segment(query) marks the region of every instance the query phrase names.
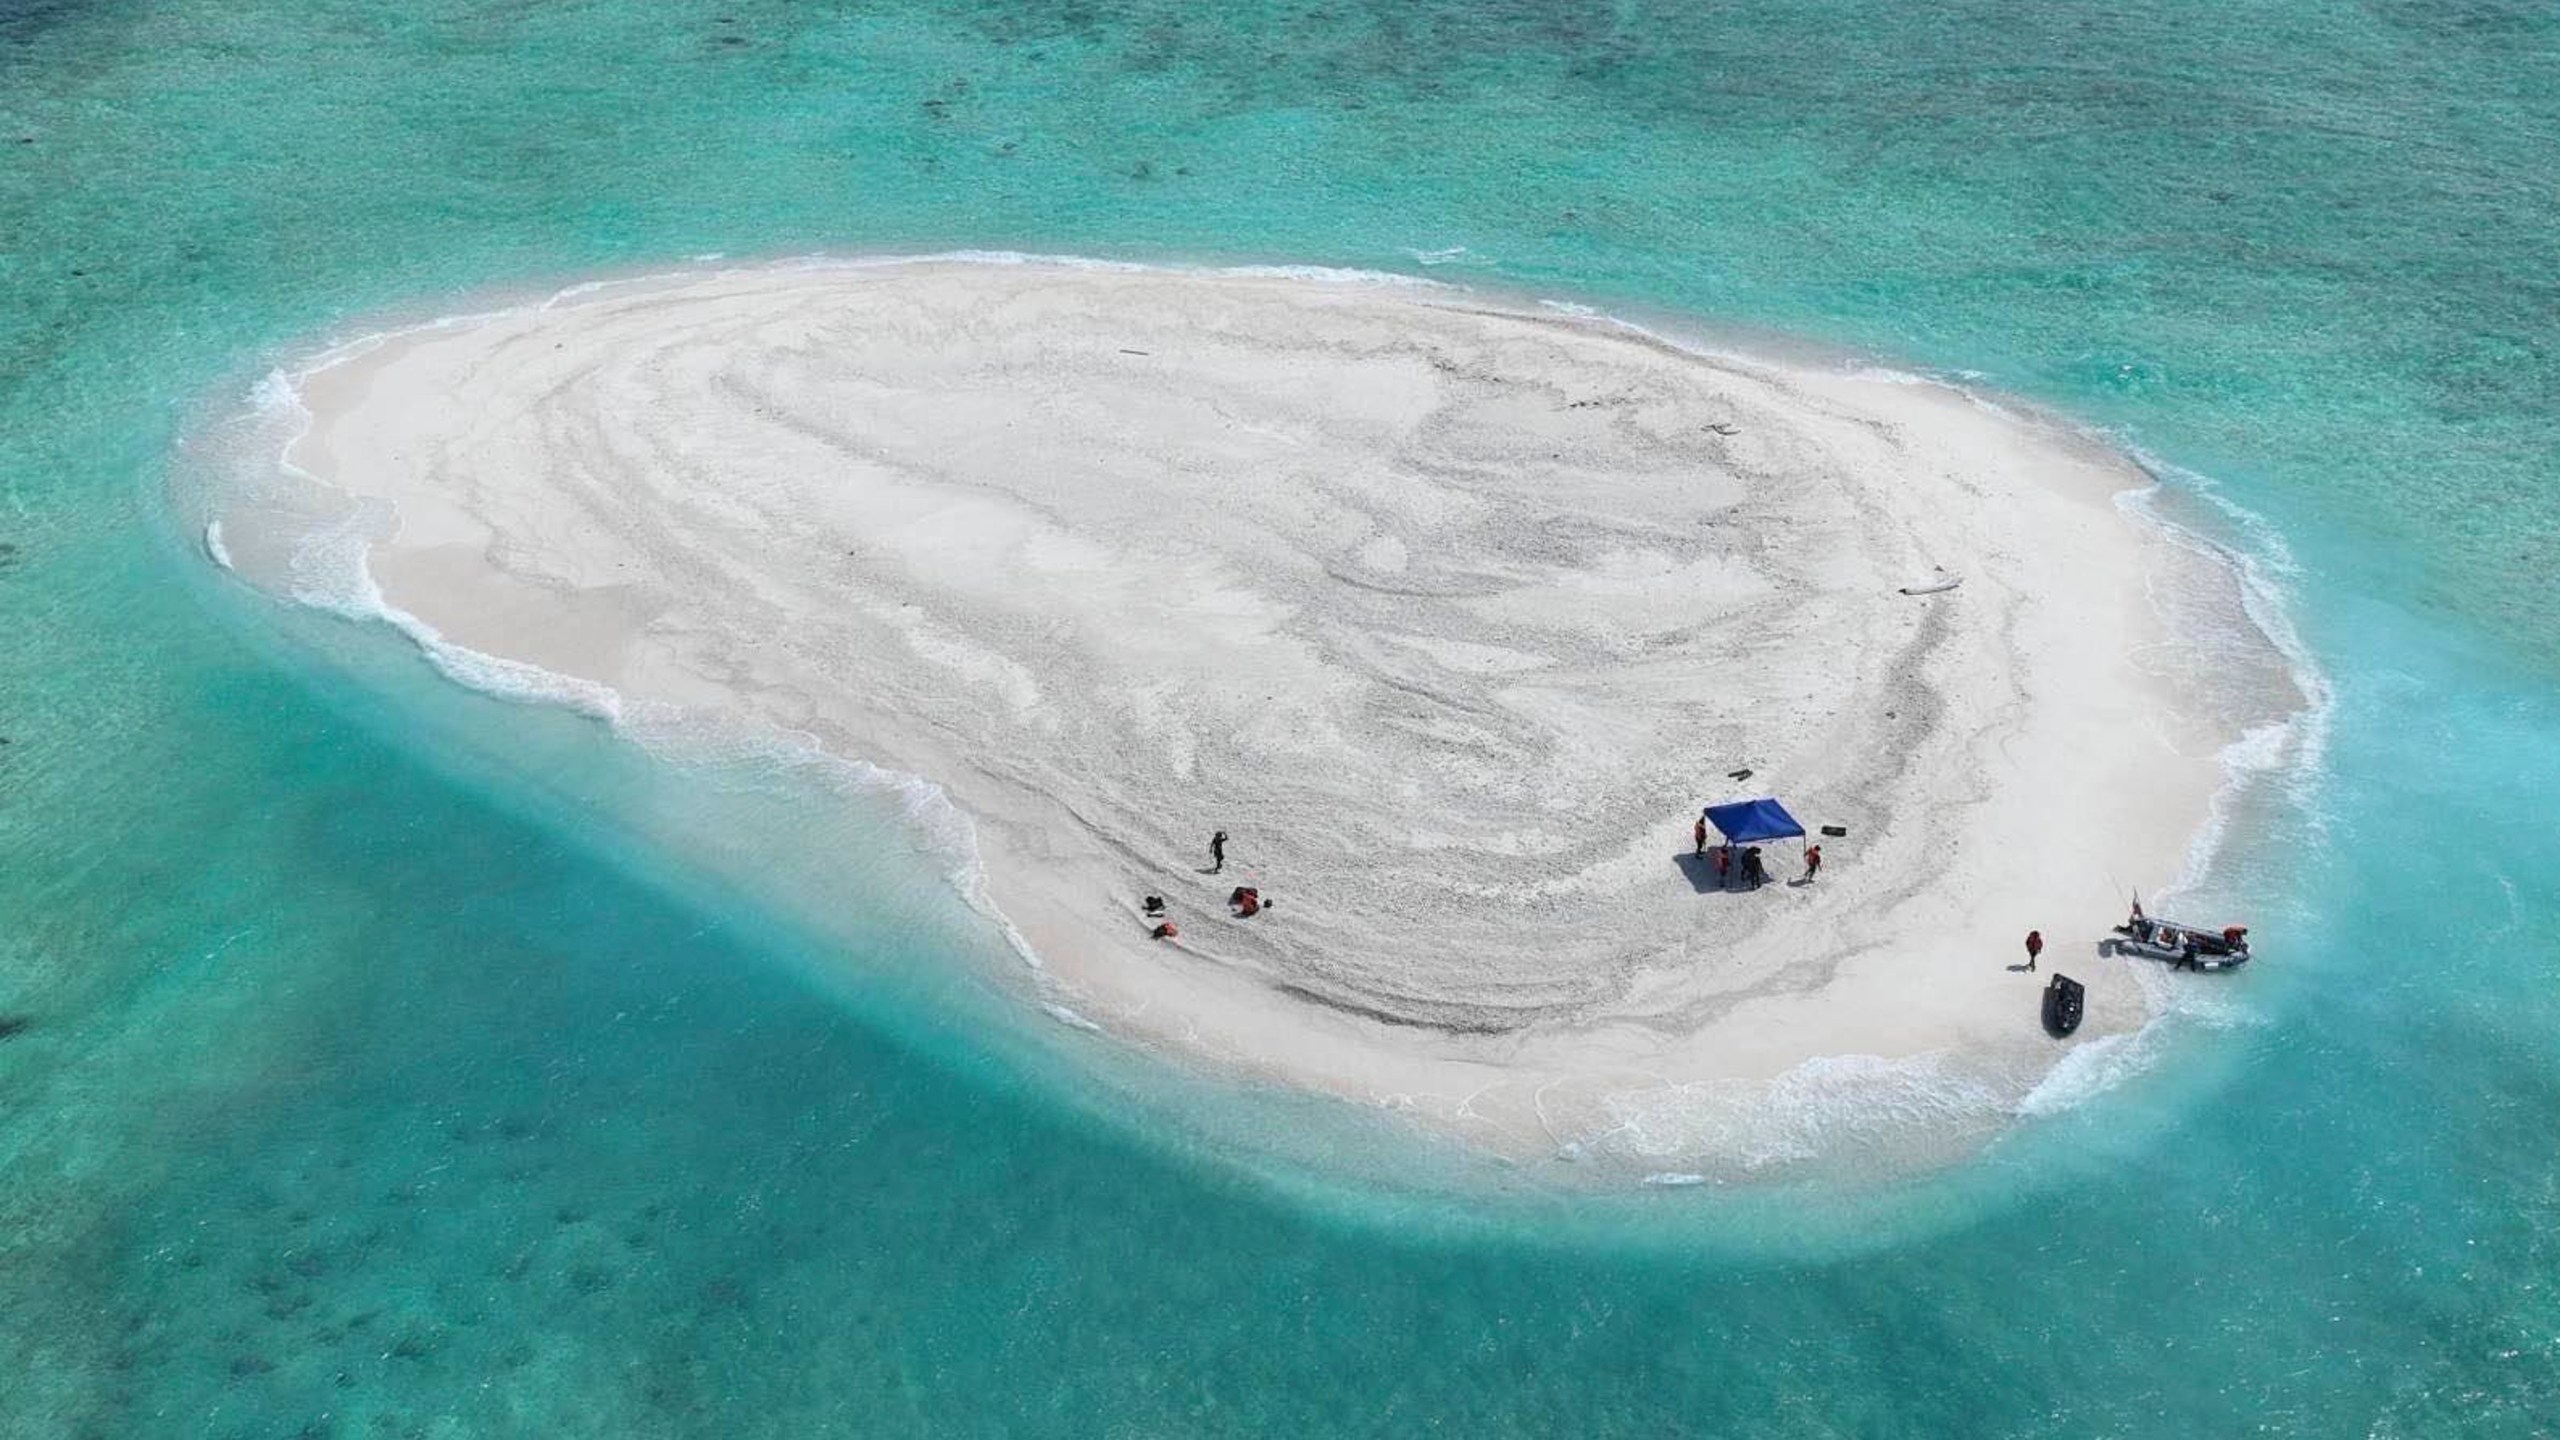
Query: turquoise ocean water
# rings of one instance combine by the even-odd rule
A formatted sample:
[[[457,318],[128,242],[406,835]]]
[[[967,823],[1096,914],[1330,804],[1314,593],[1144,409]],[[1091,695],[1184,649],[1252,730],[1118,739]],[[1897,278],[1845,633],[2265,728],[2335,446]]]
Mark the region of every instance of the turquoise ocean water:
[[[12,1436],[1597,1435],[2540,1435],[2560,1423],[2560,730],[2560,15],[2522,3],[1617,4],[220,4],[0,0],[0,866],[0,1433]],[[2008,388],[2112,431],[2174,468],[2172,502],[2211,512],[2276,575],[2335,695],[2320,782],[2239,822],[2208,890],[2256,919],[2268,955],[2160,1065],[1935,1177],[1872,1191],[1450,1198],[1256,1149],[1279,1102],[1126,1095],[999,1025],[957,954],[974,940],[886,815],[777,782],[671,774],[576,717],[496,704],[443,683],[388,633],[270,607],[221,579],[171,507],[172,447],[288,348],[369,313],[682,257],[961,248],[1408,270],[1802,337]],[[815,837],[797,862],[847,902],[823,932],[758,901],[774,857],[693,845],[762,828]]]

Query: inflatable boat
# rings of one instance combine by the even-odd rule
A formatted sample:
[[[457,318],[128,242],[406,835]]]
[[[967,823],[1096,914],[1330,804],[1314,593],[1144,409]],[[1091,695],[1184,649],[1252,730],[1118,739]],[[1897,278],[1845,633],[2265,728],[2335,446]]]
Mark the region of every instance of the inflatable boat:
[[[2231,925],[2215,930],[2138,916],[2115,928],[2116,938],[2112,947],[2116,953],[2130,953],[2207,971],[2235,968],[2251,959],[2246,926]]]

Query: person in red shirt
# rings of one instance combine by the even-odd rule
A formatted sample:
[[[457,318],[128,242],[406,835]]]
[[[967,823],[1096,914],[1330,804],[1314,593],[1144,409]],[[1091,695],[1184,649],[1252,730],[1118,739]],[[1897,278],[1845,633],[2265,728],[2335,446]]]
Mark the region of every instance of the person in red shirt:
[[[1822,862],[1821,846],[1817,844],[1807,847],[1804,853],[1805,871],[1804,878],[1807,883],[1811,883],[1817,875]]]
[[[2045,945],[2040,930],[2031,930],[2025,938],[2025,947],[2028,958],[2026,968],[2029,972],[2036,970],[2038,957]]]

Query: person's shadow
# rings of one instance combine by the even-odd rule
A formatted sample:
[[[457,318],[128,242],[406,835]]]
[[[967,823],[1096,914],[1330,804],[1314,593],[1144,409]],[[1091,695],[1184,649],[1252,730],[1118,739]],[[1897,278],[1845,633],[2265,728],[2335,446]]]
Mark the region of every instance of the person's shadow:
[[[2092,947],[2094,954],[2100,958],[2111,957],[2118,953],[2118,940],[2111,936],[2094,943]],[[2005,967],[2010,973],[2028,973],[2032,967],[2024,962]],[[2046,953],[2054,953],[2054,942],[2049,942]],[[2037,969],[2034,973],[2053,973]]]

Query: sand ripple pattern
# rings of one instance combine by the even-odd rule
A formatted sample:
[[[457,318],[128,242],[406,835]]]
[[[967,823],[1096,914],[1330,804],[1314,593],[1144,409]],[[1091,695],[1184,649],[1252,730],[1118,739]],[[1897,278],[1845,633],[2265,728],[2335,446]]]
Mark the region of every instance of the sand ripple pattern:
[[[1469,1076],[1440,1084],[1390,1065],[1362,1086],[1341,1056],[1311,1063],[1328,1087],[1448,1111],[1477,1080],[1514,1089],[1511,1129],[1552,1131],[1555,1081],[1583,1081],[1589,1117],[1628,1113],[1601,1093],[1637,1074],[1677,1081],[1774,1072],[1814,1054],[1922,1052],[2021,1026],[1982,1018],[1991,935],[2105,918],[1983,908],[1984,890],[2041,883],[2034,858],[1956,897],[1940,881],[1998,864],[1987,840],[2038,807],[2116,794],[2143,764],[2200,750],[2129,708],[2154,621],[2138,611],[2143,544],[2103,500],[2123,471],[1936,388],[1706,359],[1622,326],[1438,289],[1199,274],[960,265],[742,272],[613,287],[398,338],[309,376],[301,467],[397,511],[370,558],[385,592],[456,641],[649,700],[815,735],[832,750],[938,781],[978,824],[988,892],[1088,1014],[1277,1073],[1327,1047],[1416,1044]],[[1807,820],[1852,827],[1819,887],[1702,895],[1686,829],[1701,802],[1775,789]],[[1834,1033],[1787,1038],[1783,1015],[1699,1042],[1751,1000],[1816,992],[1850,959],[1908,943],[1918,925],[1967,969],[1943,994],[1906,976]],[[2187,774],[2155,822],[2124,811],[2126,870],[2153,879],[2193,826],[2201,794]],[[1171,896],[1184,945],[1147,943],[1137,897]],[[1258,884],[1278,907],[1240,923],[1218,902],[1232,883]],[[1233,834],[1227,874],[1200,874],[1217,828]],[[2074,883],[2106,902],[2110,867],[2079,865]],[[2126,744],[2122,765],[2086,757],[2092,732]],[[1897,591],[1945,573],[1965,587],[1921,599]]]

